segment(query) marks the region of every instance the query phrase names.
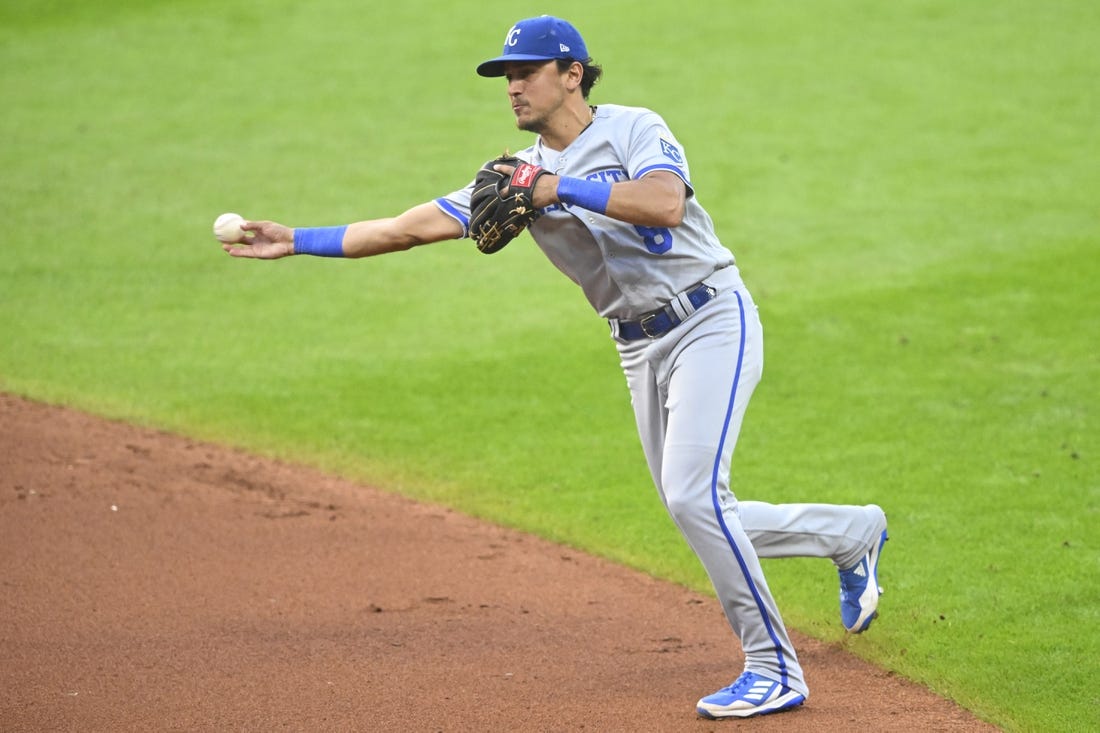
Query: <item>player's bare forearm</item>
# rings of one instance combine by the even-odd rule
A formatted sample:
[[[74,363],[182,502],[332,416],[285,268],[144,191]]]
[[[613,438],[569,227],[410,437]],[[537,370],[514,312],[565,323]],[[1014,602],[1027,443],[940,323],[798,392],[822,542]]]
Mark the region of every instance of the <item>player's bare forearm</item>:
[[[406,250],[415,246],[459,237],[463,233],[460,225],[431,202],[413,207],[396,217],[360,221],[347,226],[342,239],[342,257],[359,258]],[[235,257],[262,259],[277,259],[295,254],[294,243],[294,229],[271,221],[247,221],[240,224],[246,238],[236,243],[223,244],[223,250]]]
[[[679,225],[683,218],[686,200],[686,191],[684,181],[671,172],[656,171],[636,180],[624,181],[613,184],[605,213],[607,216],[636,225],[655,227],[674,227]],[[536,185],[534,204],[540,208],[560,202],[557,191],[560,177],[555,175],[546,175],[541,177]]]
[[[344,237],[343,246],[345,257],[358,258],[411,249],[416,246],[460,237],[464,233],[457,221],[443,213],[434,203],[428,202],[411,208],[397,217],[362,221],[349,225]]]
[[[626,181],[613,184],[605,215],[636,225],[654,227],[676,227],[682,222],[686,203],[686,189],[683,180],[673,173],[662,171],[656,171],[637,180]]]

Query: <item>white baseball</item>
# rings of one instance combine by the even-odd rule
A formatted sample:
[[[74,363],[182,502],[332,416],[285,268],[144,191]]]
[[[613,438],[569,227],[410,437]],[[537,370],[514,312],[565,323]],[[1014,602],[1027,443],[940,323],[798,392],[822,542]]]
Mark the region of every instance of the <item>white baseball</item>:
[[[245,220],[239,214],[233,213],[224,213],[215,220],[213,227],[213,233],[218,240],[223,243],[238,243],[244,240],[244,233],[240,226]]]

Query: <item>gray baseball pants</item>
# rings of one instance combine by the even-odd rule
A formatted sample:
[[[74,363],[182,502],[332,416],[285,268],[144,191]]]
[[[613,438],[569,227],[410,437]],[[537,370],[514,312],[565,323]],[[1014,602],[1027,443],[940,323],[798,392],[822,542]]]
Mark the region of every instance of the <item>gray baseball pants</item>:
[[[666,335],[654,340],[618,342],[621,363],[630,389],[639,434],[653,479],[670,516],[704,566],[733,632],[739,637],[745,656],[745,669],[780,682],[808,697],[808,690],[800,664],[760,566],[759,558],[803,556],[829,558],[842,569],[856,564],[882,530],[870,508],[823,504],[774,504],[737,500],[729,486],[731,459],[746,410],[763,370],[763,333],[756,306],[745,287],[721,271],[706,282],[718,288],[719,294]]]

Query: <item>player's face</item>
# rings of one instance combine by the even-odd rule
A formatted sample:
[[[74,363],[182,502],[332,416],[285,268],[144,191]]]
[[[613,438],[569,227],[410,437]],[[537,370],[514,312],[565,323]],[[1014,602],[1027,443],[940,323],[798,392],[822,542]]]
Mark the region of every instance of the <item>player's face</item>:
[[[508,93],[518,129],[539,133],[545,132],[558,111],[564,106],[567,96],[567,91],[564,85],[564,75],[559,72],[556,62],[512,62],[505,65],[505,77],[508,82]]]

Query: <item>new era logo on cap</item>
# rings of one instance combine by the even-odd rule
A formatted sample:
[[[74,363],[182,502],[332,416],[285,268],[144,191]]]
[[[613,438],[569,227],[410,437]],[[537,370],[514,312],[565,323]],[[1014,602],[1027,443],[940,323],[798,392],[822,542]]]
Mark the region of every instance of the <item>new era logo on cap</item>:
[[[568,21],[548,15],[518,21],[508,32],[505,39],[502,55],[484,62],[477,67],[477,74],[488,77],[502,76],[504,63],[511,61],[546,61],[556,59],[572,59],[584,62],[589,60],[587,49],[579,32]]]

